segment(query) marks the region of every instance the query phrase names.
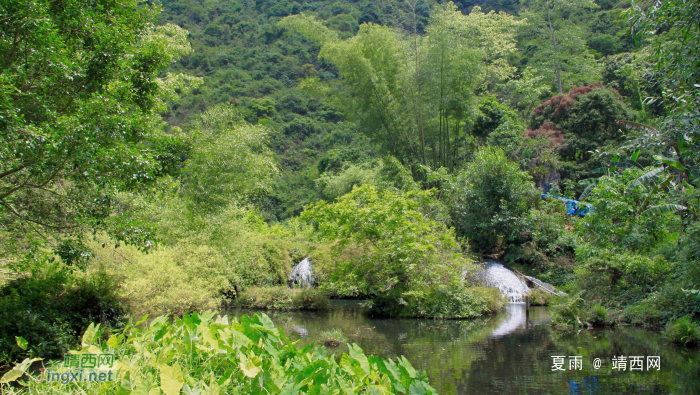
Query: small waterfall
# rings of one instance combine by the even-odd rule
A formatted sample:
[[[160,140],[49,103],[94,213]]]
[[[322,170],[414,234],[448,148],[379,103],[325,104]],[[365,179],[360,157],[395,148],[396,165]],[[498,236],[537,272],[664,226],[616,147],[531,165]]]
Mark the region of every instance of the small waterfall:
[[[522,303],[524,295],[528,294],[530,290],[526,283],[519,278],[510,270],[505,267],[500,263],[491,260],[486,266],[485,275],[486,281],[489,286],[498,288],[510,303]]]
[[[288,285],[291,287],[311,287],[315,284],[315,279],[313,275],[313,270],[311,262],[308,258],[304,258],[300,263],[293,267],[289,278]]]

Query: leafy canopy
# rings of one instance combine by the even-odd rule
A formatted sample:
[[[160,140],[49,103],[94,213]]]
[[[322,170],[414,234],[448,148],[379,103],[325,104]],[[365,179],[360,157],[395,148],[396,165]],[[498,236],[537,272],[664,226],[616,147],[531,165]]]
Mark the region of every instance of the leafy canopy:
[[[197,206],[210,210],[220,209],[234,203],[244,203],[257,194],[269,191],[273,176],[278,172],[268,145],[268,129],[262,125],[251,125],[244,121],[232,106],[223,104],[212,107],[194,122],[191,128],[194,142],[192,151],[183,171],[183,191]]]
[[[184,30],[174,25],[153,26],[156,8],[130,0],[103,0],[23,1],[1,2],[0,13],[3,33],[0,37],[0,204],[0,224],[12,234],[53,231],[79,233],[86,227],[99,227],[108,215],[116,191],[134,190],[175,169],[159,160],[178,146],[176,136],[166,137],[162,132],[162,120],[157,113],[165,108],[159,97],[170,95],[193,80],[169,74],[163,79],[158,77],[165,67],[191,51]]]

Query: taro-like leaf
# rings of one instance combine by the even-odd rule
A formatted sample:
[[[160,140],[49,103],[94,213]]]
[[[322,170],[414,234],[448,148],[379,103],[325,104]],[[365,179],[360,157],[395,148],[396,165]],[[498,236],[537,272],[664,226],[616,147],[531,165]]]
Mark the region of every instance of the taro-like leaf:
[[[246,377],[253,378],[257,376],[262,370],[255,362],[260,362],[261,365],[261,360],[257,357],[253,355],[249,358],[245,355],[241,355],[241,360],[239,363],[239,367]]]
[[[182,387],[184,383],[184,379],[180,367],[176,361],[173,366],[161,365],[160,372],[160,387],[163,392],[167,395],[179,395]]]

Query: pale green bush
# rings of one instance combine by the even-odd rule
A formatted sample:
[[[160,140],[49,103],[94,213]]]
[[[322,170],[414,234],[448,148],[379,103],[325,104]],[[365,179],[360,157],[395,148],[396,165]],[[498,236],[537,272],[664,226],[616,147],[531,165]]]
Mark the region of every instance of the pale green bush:
[[[170,314],[181,315],[185,312],[201,309],[218,307],[222,300],[223,292],[231,287],[225,275],[225,262],[216,250],[208,246],[183,243],[173,247],[161,247],[146,254],[132,247],[124,246],[114,248],[109,246],[101,247],[94,242],[93,249],[95,255],[86,274],[90,275],[101,269],[118,280],[119,286],[118,296],[134,314]]]

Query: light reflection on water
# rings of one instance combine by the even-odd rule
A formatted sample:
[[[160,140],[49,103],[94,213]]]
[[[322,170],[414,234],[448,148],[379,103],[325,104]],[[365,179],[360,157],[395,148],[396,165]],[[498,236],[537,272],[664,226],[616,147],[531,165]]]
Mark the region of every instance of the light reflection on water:
[[[527,311],[524,304],[511,304],[497,315],[487,318],[468,320],[373,319],[364,316],[357,301],[333,301],[333,308],[325,312],[273,312],[267,313],[292,340],[298,340],[301,346],[316,342],[321,332],[336,328],[342,330],[351,342],[356,342],[368,353],[392,358],[404,354],[416,368],[427,371],[431,384],[442,394],[700,394],[700,358],[697,350],[686,350],[667,343],[658,333],[639,328],[627,328],[608,330],[558,332],[551,330],[546,307],[531,307]],[[661,356],[662,371],[611,371],[612,358],[619,355]],[[582,356],[583,367],[581,371],[552,371],[552,356]],[[598,371],[592,367],[593,358],[601,358],[603,365]],[[252,312],[230,311],[230,315],[252,314]]]

